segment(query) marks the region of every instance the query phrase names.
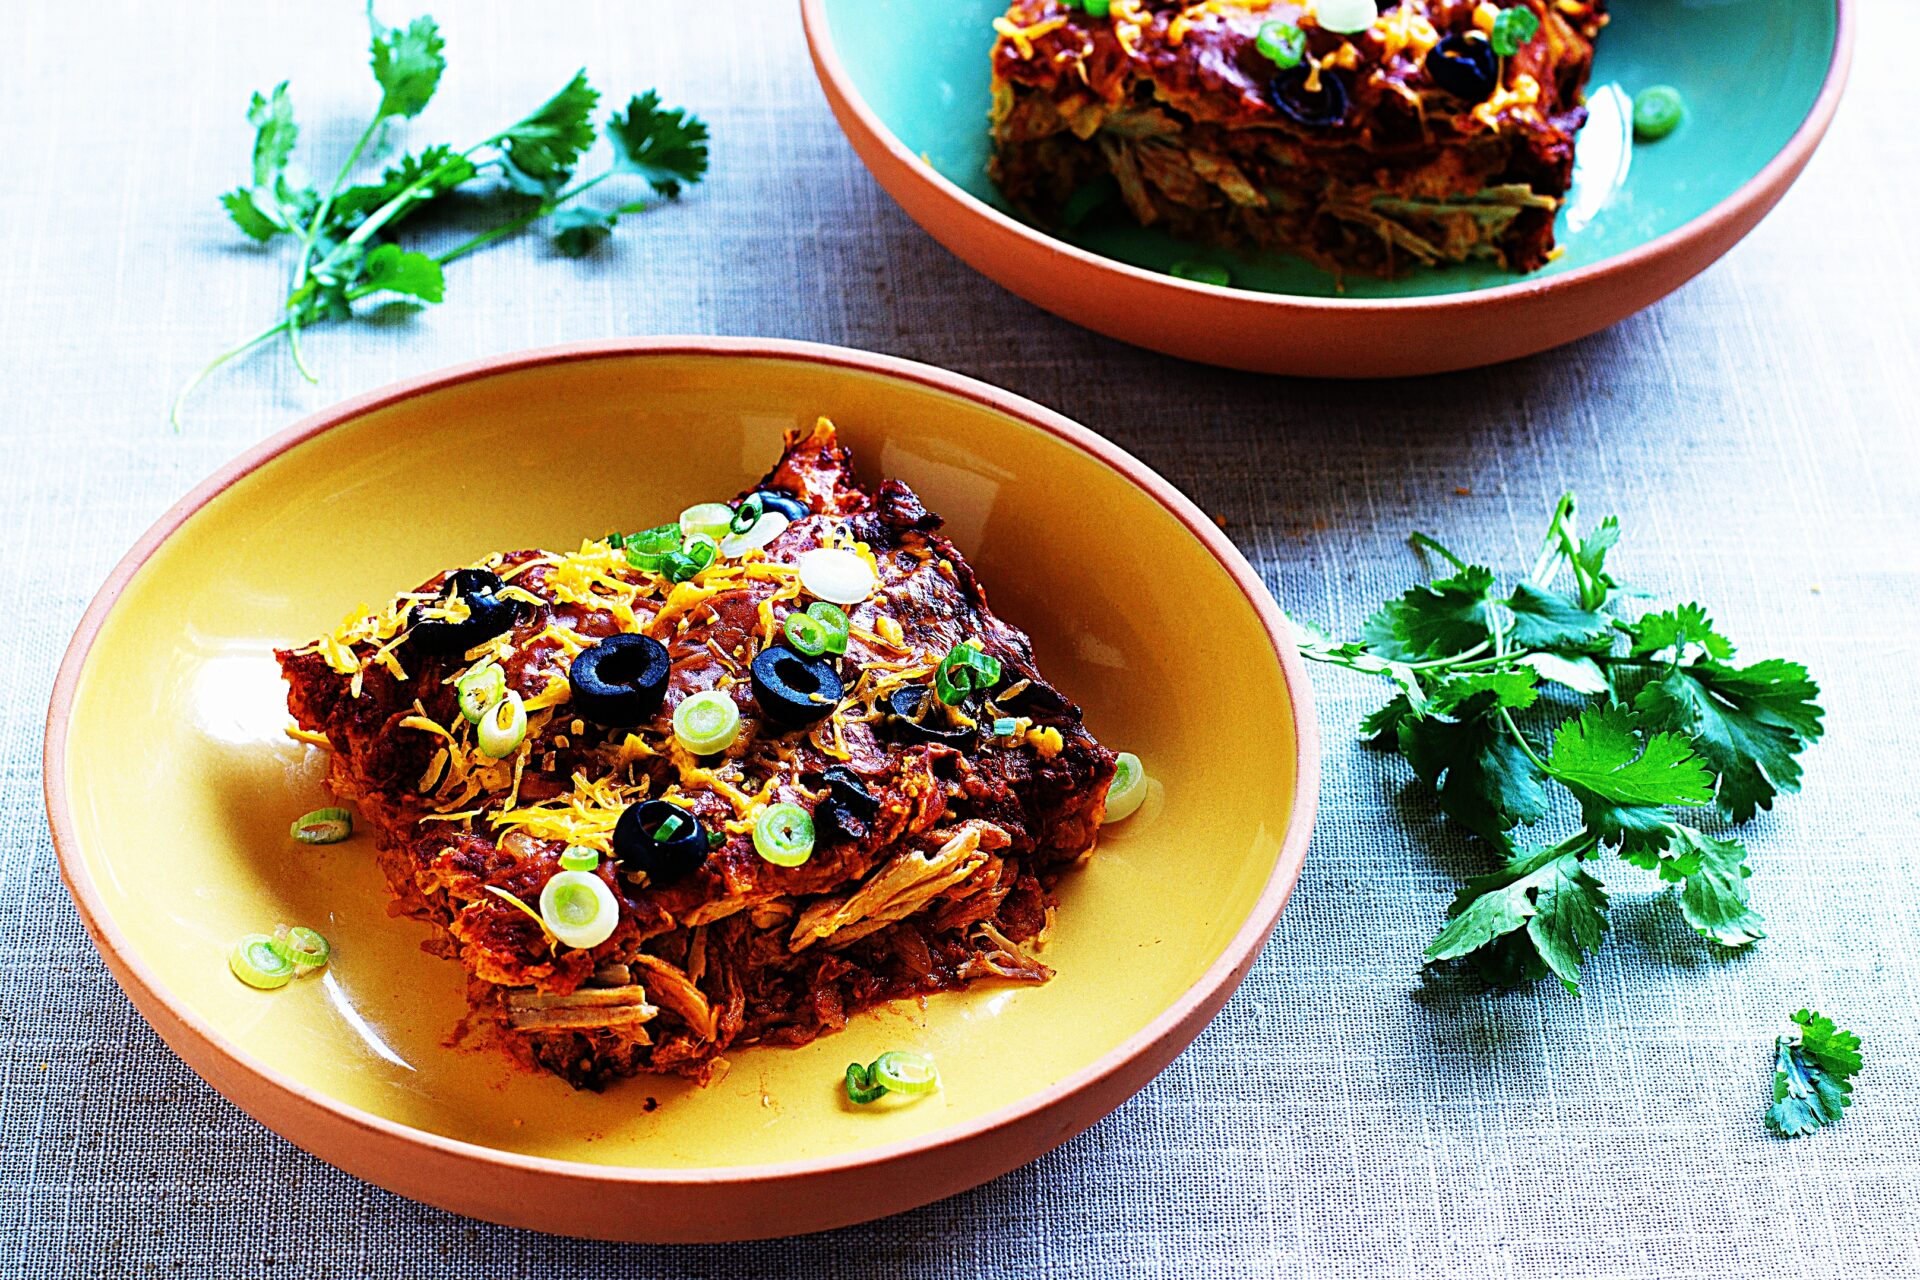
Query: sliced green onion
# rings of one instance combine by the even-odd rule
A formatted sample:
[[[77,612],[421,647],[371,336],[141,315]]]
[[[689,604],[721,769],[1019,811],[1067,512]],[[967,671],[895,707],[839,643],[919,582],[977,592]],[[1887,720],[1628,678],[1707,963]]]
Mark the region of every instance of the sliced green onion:
[[[694,694],[682,700],[673,712],[672,723],[675,736],[694,755],[712,754],[726,750],[737,738],[741,719],[738,707],[730,695],[715,688]]]
[[[1119,196],[1118,183],[1109,174],[1103,176],[1079,186],[1061,207],[1059,218],[1060,224],[1067,229],[1076,229]]]
[[[794,867],[804,864],[810,857],[814,847],[815,834],[812,816],[799,805],[789,802],[780,802],[763,811],[755,821],[753,835],[756,852],[767,862],[784,867]]]
[[[935,673],[935,689],[940,700],[948,705],[958,705],[970,693],[992,688],[1000,680],[1002,669],[998,660],[984,653],[969,640],[954,646],[940,663]]]
[[[869,1104],[884,1096],[888,1091],[887,1086],[876,1081],[868,1068],[856,1062],[848,1065],[845,1077],[846,1094],[850,1102],[860,1105]]]
[[[685,827],[687,819],[683,814],[675,813],[669,815],[659,823],[651,834],[656,841],[662,843],[670,842]]]
[[[623,549],[628,535],[618,532],[607,534],[602,540],[608,545],[615,550]]]
[[[290,835],[297,842],[316,845],[336,843],[348,838],[352,831],[352,816],[345,808],[327,807],[314,810],[302,815],[291,824]]]
[[[1535,37],[1540,27],[1539,17],[1523,3],[1501,10],[1494,20],[1490,40],[1494,52],[1501,57],[1510,57]]]
[[[1231,274],[1224,266],[1195,260],[1181,260],[1170,264],[1168,274],[1178,278],[1200,283],[1224,287],[1231,283]]]
[[[811,604],[806,611],[807,615],[819,623],[825,634],[825,652],[831,654],[842,654],[846,652],[850,634],[850,621],[845,611],[835,604],[822,600]]]
[[[472,668],[457,679],[455,683],[460,711],[468,722],[478,724],[506,693],[505,672],[490,661]]]
[[[662,572],[674,583],[688,581],[713,564],[718,555],[719,545],[714,539],[703,533],[688,535],[683,549],[669,554],[665,557]]]
[[[1296,26],[1282,21],[1270,21],[1261,26],[1255,40],[1255,49],[1281,69],[1290,69],[1298,66],[1303,61],[1306,49],[1304,33]]]
[[[590,848],[571,844],[563,850],[558,861],[563,870],[589,872],[597,869],[600,861],[600,853]]]
[[[749,551],[763,547],[775,539],[789,524],[788,518],[779,512],[766,511],[746,530],[732,532],[720,542],[719,549],[720,553],[730,558],[737,558]]]
[[[756,494],[743,499],[731,512],[729,518],[729,532],[738,534],[747,532],[760,520],[764,512],[763,500]]]
[[[540,917],[547,930],[562,944],[571,948],[588,949],[599,945],[612,935],[618,923],[619,903],[602,879],[587,871],[563,870],[549,879],[540,896]]]
[[[871,1078],[888,1089],[907,1096],[924,1096],[939,1088],[939,1076],[934,1061],[925,1055],[902,1051],[890,1051],[880,1055],[869,1068]]]
[[[1684,101],[1678,90],[1669,85],[1655,85],[1644,90],[1635,97],[1633,107],[1633,124],[1635,137],[1648,141],[1659,140],[1673,133],[1684,120],[1686,113]]]
[[[1122,752],[1117,756],[1115,773],[1108,790],[1103,824],[1119,822],[1137,812],[1148,792],[1148,780],[1139,757],[1131,752]]]
[[[524,701],[517,692],[509,690],[476,726],[476,735],[481,752],[492,758],[502,759],[516,751],[525,739],[528,723]]]
[[[866,559],[852,551],[840,548],[819,548],[802,553],[796,561],[802,586],[814,596],[841,606],[854,605],[866,599],[878,586],[877,577]]]
[[[274,941],[275,948],[300,972],[317,969],[326,965],[330,959],[331,948],[327,939],[317,931],[303,926],[277,929]]]
[[[1105,18],[1110,15],[1112,0],[1084,0],[1084,8],[1088,15],[1095,18]]]
[[[819,656],[827,653],[827,636],[825,627],[815,618],[806,613],[794,612],[785,617],[782,625],[783,635],[789,646],[797,652],[806,656]]]
[[[659,573],[665,570],[670,556],[680,551],[683,542],[680,526],[676,523],[657,526],[627,537],[624,548],[628,564],[643,571]]]
[[[1324,30],[1342,34],[1355,34],[1368,30],[1379,16],[1375,0],[1317,0],[1314,10],[1315,23]]]
[[[243,936],[232,945],[229,954],[229,967],[236,977],[248,985],[261,990],[271,990],[286,986],[295,975],[295,964],[278,947],[274,938],[264,934],[255,933]]]
[[[1017,730],[1019,725],[1018,719],[1010,717],[1003,717],[995,720],[991,727],[992,736],[999,738],[1011,737]]]
[[[684,510],[679,517],[679,526],[684,536],[690,537],[695,534],[705,535],[717,541],[730,533],[733,510],[724,503],[710,502],[694,505]]]

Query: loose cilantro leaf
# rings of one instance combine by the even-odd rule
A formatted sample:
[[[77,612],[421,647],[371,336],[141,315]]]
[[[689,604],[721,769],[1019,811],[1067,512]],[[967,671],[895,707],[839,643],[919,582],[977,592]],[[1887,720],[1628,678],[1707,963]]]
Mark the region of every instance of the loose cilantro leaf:
[[[385,28],[373,16],[371,4],[367,13],[373,29],[370,58],[373,74],[384,92],[376,114],[378,118],[418,116],[431,99],[446,65],[443,54],[444,42],[432,17],[423,16],[414,20],[406,29]]]
[[[1851,1102],[1851,1078],[1862,1069],[1861,1041],[1857,1034],[1838,1028],[1831,1018],[1804,1008],[1794,1013],[1785,1030],[1776,1039],[1776,1063],[1773,1086],[1773,1103],[1764,1116],[1769,1129],[1782,1137],[1802,1137],[1839,1120]]]
[[[433,144],[388,166],[378,179],[352,182],[359,160],[390,120],[416,118],[428,106],[446,69],[443,40],[436,22],[422,15],[403,27],[386,28],[369,9],[370,63],[382,95],[365,128],[323,196],[293,176],[292,159],[298,135],[285,82],[268,95],[254,94],[247,118],[256,130],[250,182],[219,197],[227,215],[244,235],[262,244],[287,234],[298,245],[293,280],[275,324],[211,360],[177,395],[171,417],[177,429],[186,397],[213,369],[268,339],[283,335],[300,373],[315,380],[301,353],[300,333],[317,322],[352,319],[356,301],[389,293],[433,304],[443,297],[446,264],[550,218],[558,251],[576,257],[601,244],[624,217],[652,207],[650,201],[632,200],[601,211],[571,204],[578,196],[612,177],[639,178],[651,195],[676,198],[709,167],[706,125],[683,110],[665,107],[653,91],[633,96],[608,122],[612,154],[605,170],[578,182],[574,173],[598,136],[591,117],[599,98],[582,71],[526,117],[466,148]],[[400,244],[401,227],[415,212],[478,186],[495,223],[450,247],[431,250]]]
[[[1739,669],[1704,657],[1660,676],[1641,688],[1634,704],[1650,725],[1686,735],[1718,776],[1716,799],[1728,820],[1744,823],[1760,809],[1770,809],[1776,794],[1798,792],[1802,770],[1796,756],[1823,735],[1823,710],[1815,701],[1819,689],[1799,663],[1769,659]]]
[[[527,194],[550,197],[558,193],[571,178],[577,159],[596,139],[590,117],[600,97],[581,71],[561,90],[531,114],[505,131],[498,141],[504,155],[503,170],[510,185]]]
[[[1364,626],[1364,642],[1371,653],[1384,659],[1412,662],[1461,654],[1488,640],[1492,628],[1495,579],[1490,570],[1471,565],[1452,576],[1410,590],[1375,613]]]
[[[1582,958],[1603,936],[1605,895],[1583,866],[1607,847],[1677,889],[1673,897],[1685,922],[1716,945],[1738,949],[1764,937],[1763,919],[1750,903],[1747,850],[1739,840],[1704,833],[1685,815],[1709,804],[1737,823],[1800,783],[1798,755],[1824,731],[1817,687],[1801,665],[1780,660],[1733,666],[1734,646],[1698,603],[1649,612],[1630,622],[1613,615],[1618,583],[1609,564],[1620,539],[1620,523],[1609,517],[1581,537],[1571,494],[1559,499],[1531,571],[1507,582],[1421,533],[1410,542],[1448,565],[1436,580],[1407,590],[1371,614],[1357,641],[1339,641],[1302,624],[1302,652],[1317,662],[1390,679],[1394,695],[1359,726],[1372,747],[1399,752],[1453,822],[1487,841],[1502,858],[1503,870],[1467,883],[1429,957],[1470,959],[1489,979],[1519,981],[1555,974],[1571,988]],[[1580,829],[1561,843],[1514,851],[1514,828],[1549,821],[1555,786],[1579,805]]]
[[[1508,637],[1515,646],[1531,649],[1582,648],[1605,637],[1609,630],[1609,620],[1598,612],[1582,609],[1578,603],[1556,593],[1522,580],[1506,602],[1514,618]]]
[[[656,191],[668,198],[678,198],[683,183],[698,182],[708,167],[708,131],[704,123],[681,110],[662,108],[658,95],[651,90],[630,100],[626,114],[615,113],[608,122],[608,137],[614,148],[617,169],[641,176]]]
[[[1577,993],[1579,972],[1584,955],[1598,947],[1607,929],[1607,894],[1599,882],[1585,869],[1580,848],[1563,845],[1516,853],[1500,871],[1467,881],[1448,910],[1449,922],[1425,952],[1429,962],[1455,960],[1484,950],[1521,931],[1534,957],[1556,976],[1568,991]],[[1532,969],[1523,952],[1518,966],[1512,953],[1493,957],[1501,968],[1526,972]]]

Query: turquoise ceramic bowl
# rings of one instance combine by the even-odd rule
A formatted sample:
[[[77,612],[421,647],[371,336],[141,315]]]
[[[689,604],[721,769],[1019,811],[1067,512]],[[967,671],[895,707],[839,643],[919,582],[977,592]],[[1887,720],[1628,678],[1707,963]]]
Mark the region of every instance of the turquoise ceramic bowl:
[[[1773,205],[1816,146],[1840,94],[1850,45],[1851,17],[1846,0],[1611,0],[1612,22],[1599,41],[1589,96],[1591,119],[1579,139],[1576,181],[1556,229],[1565,254],[1540,272],[1522,278],[1486,264],[1428,270],[1395,280],[1334,276],[1284,254],[1205,251],[1115,217],[1068,240],[1028,227],[1011,213],[988,178],[989,54],[1000,0],[802,0],[817,66],[843,125],[880,180],[918,220],[970,263],[1043,307],[1141,345],[1239,367],[1325,374],[1410,373],[1488,363],[1589,333],[1656,299],[1722,254]],[[1678,132],[1656,144],[1635,144],[1630,125],[1632,93],[1658,82],[1681,88],[1690,114]],[[1335,311],[1368,318],[1373,338],[1414,338],[1398,358],[1357,355],[1298,329]],[[1463,350],[1457,339],[1378,332],[1383,317],[1414,315],[1445,326],[1464,322],[1450,304],[1481,303],[1468,327],[1496,330],[1496,340]],[[1172,282],[1167,302],[1155,302],[1142,286],[1181,258],[1215,261],[1231,270],[1232,288]],[[1090,307],[1078,294],[1124,287],[1130,298],[1124,307]],[[1248,343],[1213,340],[1219,322],[1253,330]],[[1239,301],[1232,313],[1194,306],[1195,293]],[[1588,293],[1584,299],[1539,305],[1569,289]],[[1046,254],[1021,254],[1014,242],[1042,245]]]

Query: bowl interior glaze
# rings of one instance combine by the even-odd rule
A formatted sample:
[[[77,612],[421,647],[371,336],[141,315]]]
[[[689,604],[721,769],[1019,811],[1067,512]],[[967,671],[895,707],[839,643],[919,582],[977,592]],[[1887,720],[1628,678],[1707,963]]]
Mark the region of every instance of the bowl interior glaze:
[[[354,415],[271,456],[193,509],[138,568],[100,624],[72,688],[54,819],[65,869],[105,949],[197,1028],[279,1086],[413,1129],[503,1152],[632,1169],[707,1170],[824,1159],[937,1136],[1024,1101],[1112,1054],[1199,983],[1282,878],[1290,885],[1305,838],[1291,829],[1312,808],[1296,774],[1303,733],[1276,646],[1277,613],[1252,579],[1236,579],[1177,509],[1082,445],[949,389],[832,362],[723,354],[645,352],[539,362],[453,381]],[[288,821],[325,802],[322,751],[292,740],[273,649],[317,634],[344,614],[493,548],[576,545],[584,536],[653,524],[697,500],[733,495],[772,463],[784,429],[824,412],[840,425],[865,477],[899,476],[915,486],[978,568],[997,609],[1033,633],[1044,670],[1083,704],[1095,733],[1143,756],[1157,781],[1142,813],[1107,832],[1094,859],[1063,877],[1059,922],[1042,955],[1059,976],[1044,987],[988,986],[856,1017],[844,1032],[799,1049],[743,1048],[711,1088],[645,1077],[594,1095],[511,1067],[494,1051],[447,1044],[464,1010],[461,970],[419,951],[426,928],[394,917],[366,835],[318,849],[290,842]],[[285,922],[321,928],[337,949],[325,977],[262,994],[228,975],[224,950],[234,937]],[[919,1106],[852,1109],[841,1093],[843,1068],[894,1047],[935,1055],[946,1087]]]
[[[1110,215],[1062,238],[1084,249],[1138,267],[1163,272],[1176,260],[1197,258],[1227,266],[1237,288],[1306,298],[1397,299],[1441,297],[1558,276],[1623,255],[1709,212],[1762,170],[1808,117],[1826,79],[1839,34],[1834,0],[1611,0],[1612,21],[1599,40],[1589,95],[1591,117],[1578,142],[1576,181],[1555,230],[1564,254],[1539,272],[1521,278],[1487,263],[1425,270],[1394,280],[1334,276],[1288,255],[1202,249]],[[1006,9],[998,0],[821,0],[835,48],[856,91],[900,142],[971,196],[1011,214],[987,175],[991,20]],[[1661,82],[1681,89],[1690,115],[1677,133],[1656,143],[1635,144],[1630,124],[1632,94]]]

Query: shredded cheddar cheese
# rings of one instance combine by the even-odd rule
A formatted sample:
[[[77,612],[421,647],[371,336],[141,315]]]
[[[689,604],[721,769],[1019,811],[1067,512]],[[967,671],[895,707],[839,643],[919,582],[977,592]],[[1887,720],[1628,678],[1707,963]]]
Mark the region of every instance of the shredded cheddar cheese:
[[[1509,110],[1519,114],[1537,114],[1535,108],[1540,98],[1540,86],[1533,76],[1523,73],[1516,76],[1512,86],[1499,86],[1486,101],[1473,108],[1472,116],[1490,130],[1498,130],[1500,116]]]
[[[1034,53],[1033,42],[1049,33],[1066,25],[1067,20],[1063,15],[1022,26],[1016,25],[1004,17],[996,17],[992,24],[998,34],[1013,43],[1018,58],[1023,61],[1031,59]]]

